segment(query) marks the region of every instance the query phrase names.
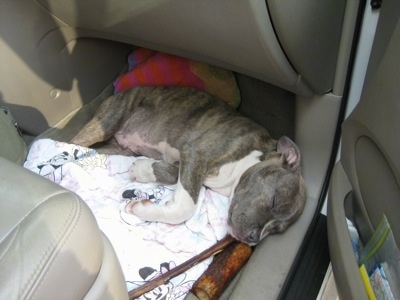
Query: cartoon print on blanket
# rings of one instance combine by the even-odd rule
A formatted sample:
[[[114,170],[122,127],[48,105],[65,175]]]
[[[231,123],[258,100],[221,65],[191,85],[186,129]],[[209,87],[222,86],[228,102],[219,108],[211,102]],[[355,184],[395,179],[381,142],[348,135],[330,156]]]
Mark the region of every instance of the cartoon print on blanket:
[[[82,167],[86,169],[90,168],[99,167],[105,167],[105,156],[95,155],[97,151],[76,145],[73,148],[71,152],[64,151],[52,157],[46,161],[40,162],[37,166],[39,170],[39,174],[53,181],[58,181],[62,178],[56,179],[54,176],[57,174],[62,176],[62,170],[59,172],[55,172],[56,169],[61,168],[65,163],[70,162],[74,162]]]
[[[125,205],[132,199],[140,199],[146,197],[159,205],[164,205],[171,199],[175,189],[175,185],[146,184],[130,181],[129,177],[128,168],[138,158],[124,156],[99,154],[95,150],[71,144],[63,143],[48,139],[41,139],[34,142],[30,149],[24,166],[28,169],[43,176],[76,193],[86,202],[93,212],[100,228],[111,242],[120,261],[128,288],[130,290],[159,275],[167,270],[188,260],[214,244],[227,234],[226,224],[229,204],[228,198],[203,187],[198,200],[199,204],[196,213],[190,220],[178,225],[172,225],[154,222],[145,222],[131,214],[125,213]],[[160,297],[165,294],[167,299],[183,299],[191,286],[206,269],[211,259],[198,264],[184,274],[173,279],[165,285],[145,295],[151,298],[156,294]],[[145,270],[151,268],[155,269],[160,265],[159,271],[154,271],[152,276],[144,276]]]

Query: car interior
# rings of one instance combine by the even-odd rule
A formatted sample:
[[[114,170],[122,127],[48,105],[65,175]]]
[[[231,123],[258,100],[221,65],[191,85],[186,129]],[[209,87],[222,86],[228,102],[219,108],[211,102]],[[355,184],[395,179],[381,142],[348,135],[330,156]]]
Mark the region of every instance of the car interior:
[[[247,263],[224,290],[219,299],[317,299],[330,262],[340,299],[368,299],[352,249],[346,219],[353,220],[364,242],[369,239],[385,213],[399,244],[398,226],[400,165],[397,153],[399,142],[398,93],[400,32],[399,23],[399,4],[393,0],[379,2],[332,0],[313,1],[241,0],[176,0],[118,1],[2,0],[0,6],[0,105],[4,113],[0,119],[0,131],[3,141],[0,146],[0,218],[1,246],[0,299],[129,299],[128,293],[120,261],[108,236],[99,227],[93,213],[78,195],[24,168],[24,163],[33,141],[43,138],[57,139],[58,135],[83,108],[95,109],[100,102],[114,93],[113,82],[129,69],[128,56],[134,50],[144,48],[204,63],[233,72],[240,92],[238,111],[266,128],[274,139],[284,135],[293,139],[301,150],[302,174],[307,186],[307,198],[304,210],[299,219],[283,233],[270,235],[257,245]],[[364,63],[368,68],[361,96],[352,113],[349,107],[352,84],[356,79],[355,64],[366,10],[380,13],[371,55]],[[189,290],[184,296],[188,299],[199,299]],[[327,200],[327,212],[322,213]]]

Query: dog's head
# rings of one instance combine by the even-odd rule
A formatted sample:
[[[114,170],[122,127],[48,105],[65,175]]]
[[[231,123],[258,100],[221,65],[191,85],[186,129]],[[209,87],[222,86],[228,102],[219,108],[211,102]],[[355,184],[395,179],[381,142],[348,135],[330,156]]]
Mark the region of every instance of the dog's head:
[[[270,233],[281,232],[299,217],[305,205],[306,193],[305,184],[300,173],[300,153],[298,148],[293,141],[286,137],[281,137],[278,143],[276,152],[271,153],[266,159],[254,165],[243,173],[237,186],[236,186],[229,211],[228,224],[228,229],[231,235],[237,239],[250,245],[254,245]]]

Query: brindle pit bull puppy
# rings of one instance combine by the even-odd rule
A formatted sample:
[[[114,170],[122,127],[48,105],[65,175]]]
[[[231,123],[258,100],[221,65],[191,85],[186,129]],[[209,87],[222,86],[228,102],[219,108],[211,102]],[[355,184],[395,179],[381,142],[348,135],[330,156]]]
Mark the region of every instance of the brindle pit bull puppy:
[[[230,197],[231,203],[229,211],[228,226],[230,235],[253,246],[270,233],[283,231],[302,213],[306,198],[305,185],[300,174],[300,153],[298,148],[288,137],[282,137],[277,141],[271,138],[265,129],[239,114],[228,106],[207,93],[189,88],[167,87],[138,87],[110,97],[101,104],[93,119],[73,138],[72,142],[88,147],[100,142],[115,139],[120,150],[129,150],[130,154],[147,156],[153,159],[137,160],[129,169],[132,180],[143,182],[177,183],[176,191],[172,200],[164,206],[154,204],[149,201],[131,201],[125,209],[144,220],[178,224],[188,219],[194,214],[199,193],[202,184],[219,193]]]

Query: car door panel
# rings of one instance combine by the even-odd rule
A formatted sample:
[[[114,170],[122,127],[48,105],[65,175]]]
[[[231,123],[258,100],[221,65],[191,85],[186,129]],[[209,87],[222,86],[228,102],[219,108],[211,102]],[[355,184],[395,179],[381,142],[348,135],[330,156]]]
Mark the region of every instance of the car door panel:
[[[388,0],[383,2],[362,94],[359,103],[342,125],[342,144],[340,160],[332,175],[328,204],[328,233],[332,265],[339,294],[343,299],[366,299],[367,295],[363,286],[354,254],[352,248],[346,224],[346,217],[352,219],[357,227],[363,241],[366,241],[377,227],[383,214],[387,216],[395,237],[398,246],[400,242],[400,223],[399,219],[400,205],[400,158],[399,154],[400,144],[400,103],[399,99],[400,91],[399,79],[400,75],[400,14],[400,2],[393,0]]]

